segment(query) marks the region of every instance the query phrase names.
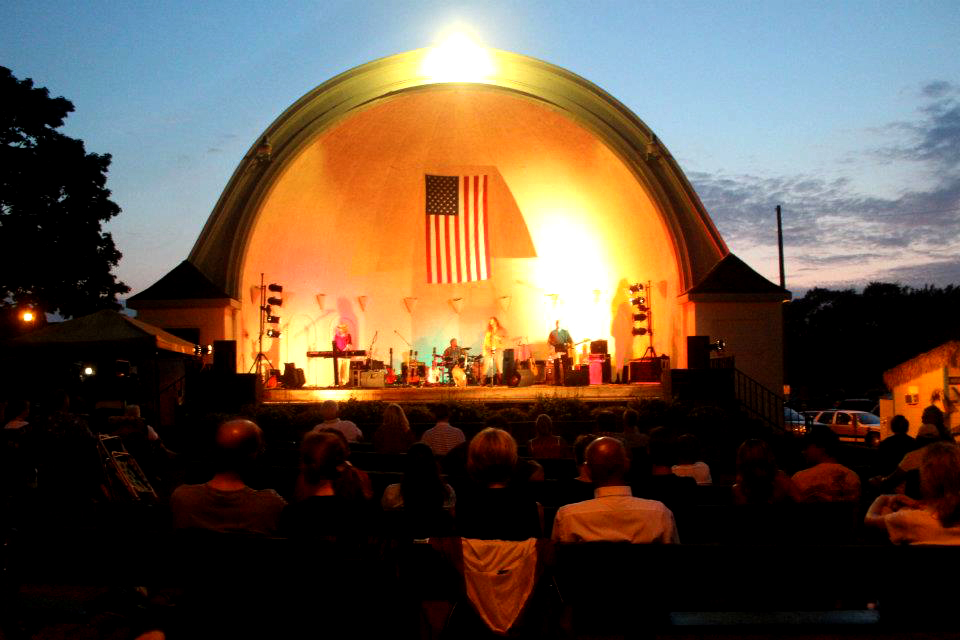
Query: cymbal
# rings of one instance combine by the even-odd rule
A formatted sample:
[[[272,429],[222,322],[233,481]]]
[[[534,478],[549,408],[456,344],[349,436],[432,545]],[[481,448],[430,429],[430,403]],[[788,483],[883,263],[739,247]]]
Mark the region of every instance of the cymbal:
[[[463,351],[468,351],[472,348],[468,347],[460,347],[460,350]]]

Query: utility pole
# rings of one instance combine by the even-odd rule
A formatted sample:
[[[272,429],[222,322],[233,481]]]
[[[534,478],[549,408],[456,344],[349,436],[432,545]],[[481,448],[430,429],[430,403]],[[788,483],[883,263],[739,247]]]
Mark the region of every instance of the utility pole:
[[[783,241],[782,224],[781,211],[781,206],[777,204],[776,209],[777,227],[778,243],[779,265],[780,287],[785,289],[785,279],[784,262]]]

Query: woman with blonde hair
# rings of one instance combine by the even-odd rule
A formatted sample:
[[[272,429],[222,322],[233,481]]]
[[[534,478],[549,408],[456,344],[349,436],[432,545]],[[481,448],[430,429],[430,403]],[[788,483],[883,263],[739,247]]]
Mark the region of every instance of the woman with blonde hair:
[[[410,428],[408,420],[402,407],[395,403],[391,403],[384,409],[382,423],[373,435],[374,450],[378,453],[387,453],[394,454],[405,453],[416,440]]]
[[[513,482],[514,473],[518,458],[516,442],[510,434],[501,429],[489,427],[480,432],[469,442],[467,456],[467,469],[473,482],[463,496],[458,498],[456,515],[458,532],[462,537],[480,539],[519,540],[541,537],[543,531],[539,504],[527,493],[526,488]]]
[[[484,379],[490,378],[491,384],[499,384],[503,363],[503,345],[506,333],[496,316],[491,316],[488,320],[482,346],[484,361]]]

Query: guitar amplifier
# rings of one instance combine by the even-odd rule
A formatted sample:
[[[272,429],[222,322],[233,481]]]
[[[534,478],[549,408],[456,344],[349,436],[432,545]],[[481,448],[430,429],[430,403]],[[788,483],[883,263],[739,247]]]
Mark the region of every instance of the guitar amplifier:
[[[384,388],[385,384],[385,371],[381,370],[377,370],[373,371],[359,371],[359,387],[364,388]]]

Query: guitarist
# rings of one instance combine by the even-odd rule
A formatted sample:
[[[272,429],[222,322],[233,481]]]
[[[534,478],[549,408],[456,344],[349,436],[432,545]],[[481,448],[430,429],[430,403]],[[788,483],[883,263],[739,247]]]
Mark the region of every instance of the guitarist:
[[[555,329],[549,333],[548,342],[559,356],[561,366],[554,366],[554,383],[558,385],[563,385],[566,373],[571,370],[573,364],[572,355],[574,346],[574,342],[569,332],[566,328],[561,328],[559,319],[555,321]]]

